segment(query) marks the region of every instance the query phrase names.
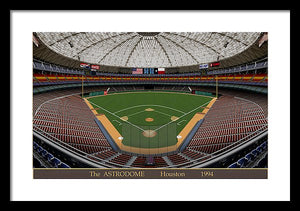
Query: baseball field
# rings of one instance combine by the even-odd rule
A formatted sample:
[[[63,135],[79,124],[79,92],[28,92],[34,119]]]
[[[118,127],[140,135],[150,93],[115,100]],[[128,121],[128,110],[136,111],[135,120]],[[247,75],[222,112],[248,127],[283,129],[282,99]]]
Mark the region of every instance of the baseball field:
[[[119,93],[96,96],[88,98],[89,103],[94,107],[98,114],[104,114],[115,128],[121,135],[121,140],[123,145],[130,147],[151,149],[152,148],[160,148],[175,145],[177,142],[178,135],[197,112],[202,112],[203,110],[213,98],[205,96],[188,94],[186,93],[162,92],[132,92],[130,93]]]

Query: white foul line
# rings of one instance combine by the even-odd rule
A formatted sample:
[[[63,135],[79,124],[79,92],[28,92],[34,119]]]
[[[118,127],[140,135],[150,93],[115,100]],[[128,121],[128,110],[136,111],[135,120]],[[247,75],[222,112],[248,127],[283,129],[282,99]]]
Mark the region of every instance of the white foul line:
[[[117,120],[113,120],[111,121],[115,121],[119,123],[119,125],[122,125],[122,123],[121,123]]]
[[[179,125],[180,125],[181,122],[186,121],[188,120],[181,120],[181,121],[176,124]]]
[[[194,111],[200,107],[201,107],[209,103],[211,101],[208,102],[203,104],[190,111],[187,113],[186,113],[179,117],[178,118],[177,120],[181,118]],[[170,122],[164,125],[163,125],[153,131],[156,131],[162,128],[163,127],[164,127],[169,124],[173,122],[174,121],[170,121]]]
[[[109,111],[96,104],[92,102],[89,102],[94,105],[95,105],[95,106],[100,108],[114,116],[120,119],[120,117]],[[144,129],[141,128],[135,125],[128,121],[125,122],[127,122],[133,126],[143,131],[144,133]]]
[[[165,115],[169,117],[173,116],[168,114],[155,110],[153,111],[164,115]]]

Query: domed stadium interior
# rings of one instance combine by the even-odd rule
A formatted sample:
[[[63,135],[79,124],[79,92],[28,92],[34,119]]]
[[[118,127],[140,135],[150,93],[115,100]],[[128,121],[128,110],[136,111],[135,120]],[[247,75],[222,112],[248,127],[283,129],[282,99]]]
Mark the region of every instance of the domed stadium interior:
[[[33,168],[268,168],[268,32],[33,32]]]

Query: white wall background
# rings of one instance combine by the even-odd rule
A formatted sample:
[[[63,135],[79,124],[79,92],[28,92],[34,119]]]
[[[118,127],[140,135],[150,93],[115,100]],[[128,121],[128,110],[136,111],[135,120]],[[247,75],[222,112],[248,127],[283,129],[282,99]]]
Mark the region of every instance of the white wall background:
[[[228,11],[148,11],[144,12],[134,11],[84,11],[80,12],[64,11],[55,12],[49,11],[11,11],[11,104],[12,108],[11,117],[11,200],[45,200],[84,200],[92,201],[137,200],[175,200],[218,201],[228,200],[237,201],[253,200],[258,201],[290,201],[290,118],[289,114],[290,102],[289,96],[290,76],[290,11]],[[260,180],[220,180],[216,179],[208,180],[195,179],[169,180],[165,179],[157,180],[144,179],[136,180],[74,180],[34,180],[32,166],[32,33],[36,31],[105,31],[110,32],[133,31],[173,31],[177,32],[194,31],[258,31],[269,32],[269,69],[269,156],[268,179]]]

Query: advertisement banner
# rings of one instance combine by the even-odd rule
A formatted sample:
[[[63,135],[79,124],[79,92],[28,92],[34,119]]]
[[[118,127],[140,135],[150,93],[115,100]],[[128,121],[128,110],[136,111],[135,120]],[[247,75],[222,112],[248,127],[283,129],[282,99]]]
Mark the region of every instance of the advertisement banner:
[[[207,64],[200,64],[199,67],[199,69],[206,69],[210,66]]]
[[[80,67],[88,69],[90,69],[90,64],[84,63],[80,63]]]
[[[100,68],[100,66],[98,65],[91,65],[91,69],[99,70]]]

